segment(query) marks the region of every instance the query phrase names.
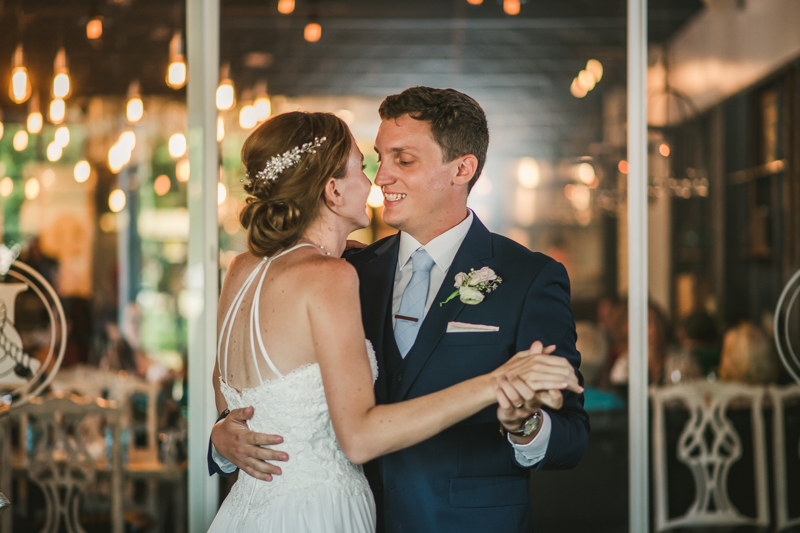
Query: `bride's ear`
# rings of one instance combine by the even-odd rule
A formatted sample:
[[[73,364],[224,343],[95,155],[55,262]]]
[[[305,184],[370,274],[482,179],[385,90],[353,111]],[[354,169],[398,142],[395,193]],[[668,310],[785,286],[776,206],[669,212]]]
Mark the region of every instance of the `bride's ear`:
[[[324,193],[324,197],[326,205],[331,208],[341,206],[343,203],[343,195],[338,186],[338,180],[332,176],[325,184]]]

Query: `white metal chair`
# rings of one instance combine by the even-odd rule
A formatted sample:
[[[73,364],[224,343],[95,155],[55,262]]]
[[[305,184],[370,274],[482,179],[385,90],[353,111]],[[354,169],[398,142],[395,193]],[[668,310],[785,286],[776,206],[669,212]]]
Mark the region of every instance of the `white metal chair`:
[[[776,530],[780,531],[793,526],[800,526],[800,516],[794,517],[789,516],[788,486],[787,454],[787,449],[792,450],[792,443],[786,443],[784,407],[789,400],[800,400],[800,385],[788,385],[783,387],[775,386],[770,386],[768,390],[773,406],[773,470],[776,505]],[[798,455],[800,455],[800,441],[796,446]]]
[[[654,470],[655,523],[657,532],[679,527],[752,525],[765,527],[769,525],[770,517],[768,498],[766,448],[762,405],[764,387],[727,383],[710,383],[698,381],[678,385],[650,388],[653,412],[652,439]],[[733,401],[744,403],[751,411],[756,513],[754,518],[745,516],[734,506],[729,498],[727,484],[729,470],[742,456],[741,440],[727,416],[727,411]],[[669,517],[668,475],[667,470],[667,437],[665,423],[665,406],[681,404],[688,409],[690,417],[680,436],[676,452],[678,459],[691,470],[696,489],[695,499],[685,514],[678,517]],[[705,438],[709,433],[712,437],[710,442]]]
[[[3,406],[0,410],[3,421],[2,462],[2,479],[5,490],[10,491],[14,452],[9,438],[11,418],[26,417],[28,425],[37,437],[16,455],[24,455],[24,463],[17,466],[24,468],[30,481],[39,486],[44,494],[46,502],[45,523],[40,533],[58,533],[62,524],[69,533],[85,533],[79,521],[80,505],[87,502],[88,496],[97,492],[99,470],[109,473],[111,533],[123,533],[122,485],[121,414],[113,402],[56,393],[46,398],[35,397],[22,406],[10,408]],[[80,433],[81,425],[90,417],[100,417],[110,426],[112,437],[110,463],[103,454],[98,458],[87,447]],[[12,525],[10,512],[3,515],[3,530],[10,533]],[[8,496],[14,502],[13,494]]]

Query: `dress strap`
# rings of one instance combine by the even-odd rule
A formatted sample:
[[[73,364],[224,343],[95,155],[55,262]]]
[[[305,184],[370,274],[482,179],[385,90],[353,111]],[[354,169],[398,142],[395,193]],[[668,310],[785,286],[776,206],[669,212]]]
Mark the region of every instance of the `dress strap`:
[[[279,377],[284,377],[269,356],[263,341],[260,326],[260,312],[259,307],[260,301],[258,296],[261,292],[264,281],[268,270],[273,261],[285,255],[302,247],[311,247],[318,249],[315,245],[307,243],[301,243],[283,251],[269,259],[256,288],[251,308],[250,321],[251,352],[253,357],[260,383],[263,383],[256,356],[256,341],[263,357],[274,374]]]
[[[264,258],[249,275],[245,282],[239,290],[227,312],[221,328],[220,336],[218,344],[217,357],[218,368],[225,383],[228,383],[225,377],[227,374],[227,366],[230,337],[232,332],[235,316],[246,292],[252,284],[258,272],[267,262],[269,258]],[[225,339],[224,362],[224,370],[220,360],[222,353],[222,345],[223,339]]]

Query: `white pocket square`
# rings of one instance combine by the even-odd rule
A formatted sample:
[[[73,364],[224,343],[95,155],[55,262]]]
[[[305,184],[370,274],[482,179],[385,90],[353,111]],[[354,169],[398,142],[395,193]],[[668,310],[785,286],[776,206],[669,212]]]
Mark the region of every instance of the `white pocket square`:
[[[448,322],[446,333],[485,332],[492,332],[499,331],[499,327],[490,325],[475,324],[459,322]]]

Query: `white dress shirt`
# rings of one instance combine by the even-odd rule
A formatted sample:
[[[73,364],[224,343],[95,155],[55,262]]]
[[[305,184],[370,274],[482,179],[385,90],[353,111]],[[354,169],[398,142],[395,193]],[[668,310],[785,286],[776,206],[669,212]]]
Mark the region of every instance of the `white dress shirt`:
[[[403,293],[413,274],[413,266],[410,260],[412,254],[420,248],[424,249],[434,261],[435,267],[430,271],[428,296],[424,310],[423,319],[427,314],[439,290],[446,278],[451,265],[472,224],[475,215],[469,210],[466,219],[454,227],[438,236],[423,246],[415,238],[404,232],[400,233],[399,249],[393,291],[392,308],[393,326],[396,320],[394,316],[399,312]],[[535,438],[528,444],[520,445],[514,443],[509,439],[514,448],[517,461],[524,466],[532,466],[544,459],[549,441],[552,424],[548,413],[542,409],[541,429]],[[234,465],[219,455],[212,445],[212,458],[224,472],[231,472],[236,469]]]

